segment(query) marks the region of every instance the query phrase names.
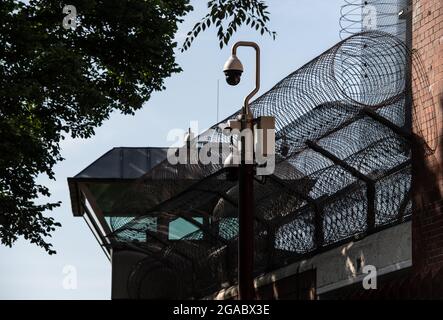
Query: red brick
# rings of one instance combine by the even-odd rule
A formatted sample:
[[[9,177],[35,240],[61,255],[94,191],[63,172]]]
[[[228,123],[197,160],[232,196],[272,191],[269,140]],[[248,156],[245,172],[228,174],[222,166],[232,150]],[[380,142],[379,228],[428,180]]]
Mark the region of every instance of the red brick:
[[[443,113],[443,0],[413,0],[413,7],[412,46],[421,59],[423,67],[420,71],[425,72],[427,84],[420,83],[422,79],[421,74],[414,74],[413,89],[414,102],[413,107],[413,129],[416,134],[421,136],[434,151],[432,155],[427,157],[417,148],[413,155],[414,168],[413,173],[414,197],[414,207],[412,227],[413,233],[412,237],[413,245],[413,264],[416,269],[434,267],[443,267],[443,165],[442,161],[443,155]]]

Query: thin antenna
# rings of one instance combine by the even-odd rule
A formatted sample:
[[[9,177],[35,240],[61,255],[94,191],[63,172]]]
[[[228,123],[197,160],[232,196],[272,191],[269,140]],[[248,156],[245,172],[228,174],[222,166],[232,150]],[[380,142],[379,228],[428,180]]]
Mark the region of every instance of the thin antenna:
[[[219,121],[219,85],[220,81],[221,80],[217,79],[217,124]]]

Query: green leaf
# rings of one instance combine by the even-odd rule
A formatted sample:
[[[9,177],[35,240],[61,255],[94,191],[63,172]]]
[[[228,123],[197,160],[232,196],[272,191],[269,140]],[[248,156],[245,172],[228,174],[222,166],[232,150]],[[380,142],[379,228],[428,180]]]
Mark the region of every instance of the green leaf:
[[[201,19],[202,23],[200,26],[202,31],[206,31],[210,26],[212,22],[217,29],[223,26],[223,22],[226,18],[228,28],[225,35],[223,28],[218,30],[217,37],[220,41],[219,44],[223,45],[225,42],[227,34],[231,37],[237,31],[238,27],[244,24],[250,26],[258,31],[261,28],[260,32],[263,36],[265,32],[272,36],[275,40],[275,36],[269,31],[266,24],[269,20],[269,12],[266,10],[267,6],[264,1],[258,0],[210,0],[208,4],[209,11],[204,18]],[[190,48],[191,42],[190,44],[186,48]],[[197,25],[193,28],[198,28]]]
[[[121,6],[117,0],[111,5],[106,1],[73,1],[82,4],[81,16],[83,24],[74,31],[66,31],[61,28],[62,13],[59,1],[35,0],[30,1],[2,0],[0,7],[0,40],[8,39],[10,46],[1,46],[0,61],[9,68],[1,68],[0,85],[0,107],[8,113],[1,112],[0,129],[0,242],[11,247],[20,237],[40,247],[49,254],[56,254],[47,238],[61,225],[48,215],[58,215],[59,202],[45,202],[45,197],[50,196],[53,186],[48,182],[46,186],[37,184],[37,177],[55,178],[53,168],[62,158],[60,152],[60,142],[65,135],[84,138],[93,136],[96,128],[102,125],[114,111],[132,115],[150,99],[152,92],[164,90],[164,80],[181,70],[175,59],[176,44],[173,40],[177,32],[177,26],[192,8],[186,0],[164,1],[153,10],[153,1],[131,0],[129,5]],[[193,31],[188,32],[182,50],[188,49],[193,39],[193,33],[201,23],[195,25]]]

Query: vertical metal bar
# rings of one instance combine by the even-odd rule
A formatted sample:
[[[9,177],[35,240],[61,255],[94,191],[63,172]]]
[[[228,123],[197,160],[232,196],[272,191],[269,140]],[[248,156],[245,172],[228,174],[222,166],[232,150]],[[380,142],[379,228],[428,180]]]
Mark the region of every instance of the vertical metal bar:
[[[121,148],[119,154],[119,158],[120,162],[119,166],[120,172],[120,178],[122,179],[124,176],[124,150],[125,149]]]
[[[170,220],[165,214],[161,214],[157,217],[156,226],[156,230],[158,237],[164,241],[168,241],[169,239],[169,224]]]
[[[247,141],[246,137],[242,137],[241,158],[241,162],[239,170],[239,231],[238,270],[239,295],[241,300],[252,300],[254,297],[253,272],[254,254],[254,205],[253,192],[254,170],[253,164],[247,163],[246,158],[245,146],[246,142],[252,143],[252,141]],[[242,120],[242,130],[249,127],[248,120],[246,118]]]
[[[219,99],[220,97],[219,90],[220,92],[219,87],[220,80],[218,78],[217,80],[217,104],[216,102],[217,108],[217,114],[216,121],[217,119],[216,123],[220,122],[219,121]]]
[[[269,223],[264,226],[266,226],[267,238],[267,247],[268,255],[267,270],[271,271],[274,267],[273,264],[275,252],[274,247],[275,249],[275,239],[276,229],[272,222],[269,222]]]
[[[316,203],[314,206],[314,215],[315,213],[314,220],[314,238],[315,244],[317,249],[322,247],[324,243],[324,239],[323,220],[323,208],[320,204]]]
[[[412,50],[412,13],[407,15],[406,24],[406,38],[405,40],[407,48],[406,64],[405,69],[406,67],[406,92],[405,115],[405,122],[404,127],[407,132],[412,133],[412,117],[413,107],[412,84],[412,65],[413,61]],[[407,0],[407,7],[412,9],[412,0]]]
[[[368,182],[367,184],[366,182],[367,194],[367,202],[368,200],[367,207],[367,232],[370,232],[369,233],[373,231],[375,227],[375,210],[376,208],[375,203],[376,199],[375,195],[375,183],[373,182]]]
[[[217,229],[217,233],[212,226],[212,224],[209,215],[204,215],[203,218],[203,225],[208,229],[214,230],[213,231],[214,233],[218,235],[219,233]],[[203,237],[204,241],[209,241],[212,239],[205,233],[203,233]]]

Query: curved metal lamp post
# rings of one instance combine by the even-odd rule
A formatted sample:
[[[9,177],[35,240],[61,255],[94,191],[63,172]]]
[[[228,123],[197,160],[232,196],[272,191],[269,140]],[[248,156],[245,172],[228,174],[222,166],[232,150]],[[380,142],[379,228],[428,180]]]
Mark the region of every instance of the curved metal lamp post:
[[[239,296],[240,300],[254,300],[255,294],[253,273],[254,259],[254,201],[253,190],[254,168],[253,143],[254,117],[249,105],[250,99],[259,91],[260,85],[260,48],[256,43],[252,42],[241,41],[234,44],[230,58],[226,63],[224,69],[229,84],[234,85],[239,83],[243,67],[236,54],[239,47],[251,47],[255,49],[256,55],[256,87],[245,97],[243,106],[239,117],[241,132],[242,133],[246,130],[250,131],[246,136],[242,135],[240,139],[239,144],[241,151],[241,157],[239,169],[239,213],[238,266],[238,274]],[[233,72],[234,79],[230,82],[228,78],[229,72]],[[246,150],[252,150],[252,153],[247,154]]]

